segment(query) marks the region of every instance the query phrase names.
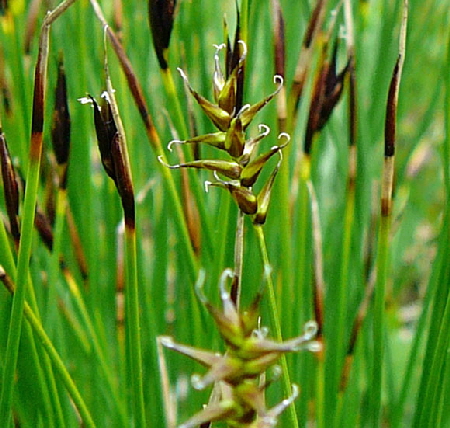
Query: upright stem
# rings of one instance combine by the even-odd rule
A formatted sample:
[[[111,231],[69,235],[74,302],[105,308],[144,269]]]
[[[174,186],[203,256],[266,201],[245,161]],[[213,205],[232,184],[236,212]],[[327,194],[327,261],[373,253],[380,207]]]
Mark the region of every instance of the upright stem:
[[[374,304],[373,329],[373,360],[371,390],[373,415],[372,420],[373,426],[380,426],[382,390],[382,377],[385,346],[385,292],[388,268],[389,252],[389,240],[390,218],[382,216],[380,224],[377,263],[377,280],[375,289]]]
[[[146,428],[146,421],[144,403],[143,378],[142,355],[140,334],[139,297],[137,273],[136,246],[136,234],[135,229],[126,224],[125,232],[126,240],[126,271],[127,275],[126,294],[126,308],[127,312],[126,319],[127,327],[129,338],[126,342],[129,347],[127,354],[130,359],[131,371],[132,377],[131,381],[132,385],[132,398],[133,402],[135,419],[137,428]]]
[[[275,337],[277,341],[282,342],[282,335],[279,315],[277,307],[273,282],[271,272],[272,269],[269,261],[263,228],[261,225],[255,225],[255,231],[257,235],[261,255],[263,262],[265,279],[267,284],[269,295],[270,314],[271,318],[270,321],[275,333]],[[289,374],[288,367],[284,353],[281,357],[281,365],[283,373],[283,377],[285,393],[288,396],[292,394],[292,385]],[[290,428],[298,428],[298,420],[295,406],[289,406]]]

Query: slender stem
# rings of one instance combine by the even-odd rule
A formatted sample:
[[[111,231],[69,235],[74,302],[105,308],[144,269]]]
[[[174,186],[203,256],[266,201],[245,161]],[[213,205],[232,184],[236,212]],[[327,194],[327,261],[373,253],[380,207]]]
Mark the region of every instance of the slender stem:
[[[373,360],[371,389],[372,405],[372,426],[380,426],[382,399],[383,367],[385,348],[385,294],[389,260],[389,243],[390,217],[386,217],[382,216],[380,223],[377,264],[377,281],[375,290],[374,301],[373,332]]]
[[[254,227],[258,239],[260,251],[264,267],[265,279],[268,287],[271,322],[272,327],[274,330],[276,340],[282,342],[282,335],[280,322],[275,295],[274,286],[271,273],[271,266],[269,261],[263,228],[261,225],[255,225]],[[283,373],[283,377],[285,393],[288,397],[292,392],[292,385],[289,374],[288,367],[285,355],[282,355],[280,360]],[[298,420],[295,406],[289,406],[290,428],[298,428]]]
[[[340,381],[344,363],[348,340],[346,324],[347,323],[349,286],[349,272],[351,257],[351,248],[354,214],[355,193],[353,186],[349,186],[346,203],[344,217],[344,229],[342,241],[342,247],[341,260],[339,272],[339,284],[334,302],[337,312],[336,320],[332,323],[334,331],[330,332],[328,338],[329,341],[327,349],[328,353],[327,357],[332,375],[328,378],[336,398],[340,387]],[[340,408],[336,407],[335,418],[335,426],[338,426]],[[338,403],[334,402],[335,407]],[[332,339],[333,345],[330,339]]]
[[[21,332],[24,305],[28,280],[28,264],[31,252],[35,213],[35,209],[39,180],[39,174],[42,146],[42,130],[38,131],[33,130],[29,165],[27,177],[27,184],[25,194],[21,232],[21,239],[19,249],[16,281],[17,287],[14,296],[8,333],[7,348],[3,373],[2,391],[0,401],[0,426],[9,427],[10,411],[12,400],[12,393],[14,381],[14,375],[17,361],[19,344]],[[41,55],[45,57],[48,49],[48,28],[44,28],[41,37],[42,50],[44,51]],[[38,64],[36,68],[36,79],[42,79],[42,76],[37,77],[41,71]],[[35,96],[38,98],[39,94]]]
[[[140,318],[139,293],[137,273],[136,244],[136,234],[135,229],[130,227],[126,224],[125,232],[126,242],[126,307],[127,312],[126,319],[129,338],[126,342],[129,347],[127,354],[130,359],[130,363],[132,375],[132,397],[137,428],[146,428],[146,422],[144,400],[142,356],[142,352],[140,332]]]

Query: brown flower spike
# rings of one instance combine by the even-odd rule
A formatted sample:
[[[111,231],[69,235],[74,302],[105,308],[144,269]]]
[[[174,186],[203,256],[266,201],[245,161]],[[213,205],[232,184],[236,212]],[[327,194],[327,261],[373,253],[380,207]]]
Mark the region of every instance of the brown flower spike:
[[[165,164],[160,156],[160,161],[170,168],[195,168],[211,170],[216,178],[215,182],[206,182],[206,190],[211,186],[220,187],[227,189],[243,213],[254,216],[254,221],[261,225],[265,220],[271,191],[274,180],[279,168],[279,162],[274,169],[268,181],[259,195],[254,194],[252,188],[256,182],[262,169],[273,155],[277,154],[281,155],[281,151],[288,143],[290,138],[288,134],[283,133],[279,135],[279,139],[284,138],[283,144],[274,146],[266,153],[256,156],[256,148],[259,142],[268,135],[270,130],[266,125],[260,125],[260,134],[253,138],[246,138],[246,129],[259,111],[280,92],[284,80],[278,75],[274,77],[274,82],[277,86],[276,90],[259,102],[253,105],[246,104],[240,107],[240,99],[242,95],[242,86],[241,82],[246,56],[246,45],[242,40],[238,40],[232,52],[229,43],[216,46],[213,82],[215,103],[209,101],[194,90],[190,85],[187,77],[183,70],[178,69],[187,89],[219,131],[198,136],[185,140],[172,140],[167,147],[171,150],[173,144],[191,144],[204,143],[227,153],[231,160],[216,159],[206,160],[198,160],[172,165]],[[227,46],[227,71],[224,76],[219,61],[219,52]],[[220,179],[220,175],[230,180],[228,182]]]

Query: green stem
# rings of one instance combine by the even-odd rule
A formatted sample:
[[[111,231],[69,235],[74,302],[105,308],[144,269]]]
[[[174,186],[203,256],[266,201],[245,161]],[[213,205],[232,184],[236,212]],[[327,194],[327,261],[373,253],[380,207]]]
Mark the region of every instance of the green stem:
[[[335,295],[333,299],[333,304],[337,312],[335,320],[329,321],[327,339],[326,369],[327,373],[327,388],[331,389],[327,396],[329,400],[324,408],[329,416],[325,420],[334,420],[334,426],[338,427],[340,411],[337,400],[339,393],[341,375],[344,367],[344,362],[348,340],[346,325],[348,312],[349,274],[349,266],[351,254],[351,242],[353,226],[354,208],[355,194],[354,189],[349,187],[344,216],[344,231],[342,241],[342,246],[341,261],[339,269],[339,281],[337,289],[333,290]]]
[[[127,354],[130,359],[132,395],[136,425],[137,428],[146,428],[146,422],[144,400],[143,379],[142,356],[140,330],[140,318],[139,293],[137,273],[136,244],[136,233],[134,229],[127,224],[125,229],[126,245],[126,313],[128,339],[126,343],[129,348]]]
[[[260,252],[263,261],[265,278],[267,282],[268,291],[269,295],[269,299],[271,322],[272,327],[275,333],[275,339],[281,342],[283,340],[282,335],[280,322],[275,295],[274,286],[271,273],[271,267],[268,256],[267,249],[263,227],[260,225],[255,225],[254,227],[258,239]],[[292,394],[292,385],[289,374],[288,367],[285,355],[282,355],[280,360],[283,373],[283,377],[285,393],[288,396]],[[298,420],[295,405],[289,406],[290,428],[298,428]]]
[[[301,176],[299,180],[299,192],[296,207],[297,225],[296,238],[296,256],[294,264],[295,268],[295,279],[296,297],[300,303],[300,313],[297,318],[300,320],[310,319],[312,310],[313,300],[313,291],[311,287],[311,237],[309,229],[311,223],[310,216],[310,210],[308,186],[310,163],[310,158],[304,155],[301,165]],[[307,355],[301,355],[298,367],[300,374],[300,385],[306,385],[311,379],[310,374],[313,369],[312,363]],[[304,397],[299,404],[299,412],[303,420],[306,420],[308,413],[307,397]],[[317,320],[321,334],[323,333],[323,325],[320,325],[320,319]],[[319,407],[316,412],[318,416],[324,411]],[[323,361],[319,364],[324,365]],[[326,395],[322,398],[327,399]]]
[[[7,346],[5,358],[5,362],[2,379],[2,388],[0,402],[0,426],[8,427],[10,422],[10,412],[12,401],[12,396],[22,324],[24,305],[28,285],[29,263],[33,233],[36,201],[39,181],[40,153],[38,159],[31,159],[27,176],[27,184],[25,194],[25,198],[21,231],[21,239],[19,248],[17,274],[15,280],[16,286],[16,290],[14,294],[8,333]]]
[[[385,319],[385,294],[389,260],[389,246],[390,216],[382,216],[380,222],[380,227],[378,244],[377,269],[377,281],[374,295],[373,330],[373,351],[371,392],[372,426],[376,427],[381,426],[381,422],[383,367],[385,347],[385,336],[386,332]]]

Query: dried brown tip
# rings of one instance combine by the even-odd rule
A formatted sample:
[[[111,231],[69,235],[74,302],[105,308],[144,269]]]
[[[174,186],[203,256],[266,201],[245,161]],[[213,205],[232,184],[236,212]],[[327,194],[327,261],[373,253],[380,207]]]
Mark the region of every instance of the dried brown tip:
[[[149,19],[150,29],[152,34],[154,47],[161,69],[165,70],[168,68],[167,57],[167,52],[170,42],[170,38],[173,26],[177,1],[178,0],[149,0]]]
[[[19,195],[18,184],[15,171],[11,159],[4,134],[0,127],[0,163],[3,182],[5,200],[7,212],[10,223],[11,234],[14,240],[18,242],[20,238],[20,229],[18,217],[19,209]]]
[[[385,156],[391,157],[395,155],[396,122],[396,114],[398,97],[397,97],[400,73],[400,56],[396,62],[390,84],[388,95],[386,114],[385,127]]]
[[[62,54],[61,53],[58,63],[58,75],[55,93],[55,101],[52,126],[52,143],[57,163],[63,166],[67,165],[70,151],[70,139],[71,123],[67,97],[67,90],[65,70],[64,70]],[[65,173],[62,182],[60,186],[65,187]]]

